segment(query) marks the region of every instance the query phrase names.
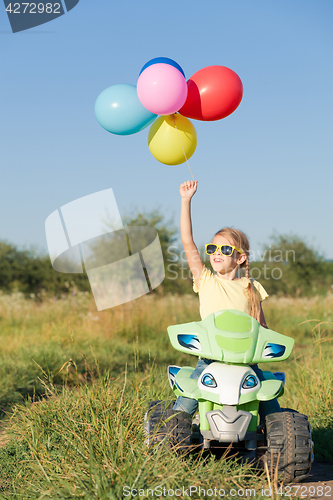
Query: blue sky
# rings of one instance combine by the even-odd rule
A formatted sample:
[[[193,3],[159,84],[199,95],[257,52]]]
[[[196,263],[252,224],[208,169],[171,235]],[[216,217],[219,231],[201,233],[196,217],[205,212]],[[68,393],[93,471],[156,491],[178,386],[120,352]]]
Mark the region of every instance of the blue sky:
[[[327,258],[333,259],[332,202],[333,180],[332,142],[333,34],[333,4],[331,0],[210,0],[206,1],[188,0],[125,0],[121,2],[80,0],[79,4],[64,16],[34,29],[12,35],[4,7],[0,6],[1,96],[0,116],[1,138],[0,239],[23,246],[37,245],[41,249],[46,249],[44,222],[49,214],[61,206],[80,197],[112,187],[122,216],[139,209],[149,211],[157,207],[178,224],[180,200],[179,184],[191,177],[187,165],[168,167],[157,162],[150,153],[147,143],[148,128],[138,134],[123,137],[110,134],[100,127],[94,116],[94,102],[102,90],[116,83],[136,83],[141,68],[149,59],[162,56],[172,58],[182,66],[187,78],[202,67],[216,64],[230,67],[241,77],[244,87],[244,96],[239,108],[230,116],[218,122],[192,121],[198,133],[198,147],[190,161],[191,168],[200,185],[193,201],[193,221],[195,241],[200,245],[211,240],[213,234],[223,226],[230,225],[247,232],[253,250],[257,252],[273,233],[298,234]]]

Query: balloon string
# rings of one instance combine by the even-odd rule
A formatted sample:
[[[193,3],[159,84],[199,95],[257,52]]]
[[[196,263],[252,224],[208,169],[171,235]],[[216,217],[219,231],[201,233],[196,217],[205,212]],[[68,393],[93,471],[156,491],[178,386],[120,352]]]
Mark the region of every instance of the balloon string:
[[[182,150],[188,166],[193,180],[194,180],[194,177],[192,172],[190,166],[189,162],[184,149],[182,144],[181,139],[179,134],[178,129],[175,122],[174,114],[172,114],[172,118],[174,123],[175,128],[177,132],[178,137],[181,145]]]

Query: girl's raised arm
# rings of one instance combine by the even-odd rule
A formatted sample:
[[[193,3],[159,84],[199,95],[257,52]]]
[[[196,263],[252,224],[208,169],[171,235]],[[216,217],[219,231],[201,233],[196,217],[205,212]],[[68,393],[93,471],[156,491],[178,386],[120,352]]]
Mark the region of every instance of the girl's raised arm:
[[[197,189],[197,181],[188,181],[180,185],[181,205],[181,210],[180,225],[181,237],[185,253],[188,263],[196,284],[198,287],[200,275],[204,266],[203,265],[199,252],[193,240],[191,216],[191,200]]]

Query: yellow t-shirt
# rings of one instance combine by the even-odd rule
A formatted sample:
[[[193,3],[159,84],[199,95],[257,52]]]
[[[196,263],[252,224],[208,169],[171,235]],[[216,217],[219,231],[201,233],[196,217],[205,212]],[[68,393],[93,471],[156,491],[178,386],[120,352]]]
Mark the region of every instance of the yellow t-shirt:
[[[200,309],[200,314],[202,319],[214,312],[225,309],[235,309],[249,314],[248,299],[246,295],[246,291],[250,279],[243,277],[239,279],[231,280],[220,278],[209,270],[204,266],[199,279],[199,287],[194,283],[193,288],[196,293],[199,293]],[[260,283],[251,279],[252,284],[256,291],[260,303],[269,296]]]

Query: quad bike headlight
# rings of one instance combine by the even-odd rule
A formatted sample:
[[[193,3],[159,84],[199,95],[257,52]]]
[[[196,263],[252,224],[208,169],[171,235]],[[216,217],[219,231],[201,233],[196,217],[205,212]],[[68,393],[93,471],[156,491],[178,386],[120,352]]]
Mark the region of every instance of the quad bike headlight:
[[[202,377],[201,381],[204,386],[211,388],[216,388],[217,386],[217,384],[214,378],[211,374],[206,374]]]
[[[242,388],[247,389],[251,389],[257,386],[258,384],[257,378],[252,375],[248,375],[244,380],[243,385],[242,383]]]

